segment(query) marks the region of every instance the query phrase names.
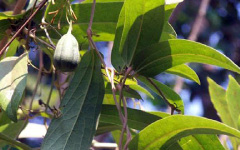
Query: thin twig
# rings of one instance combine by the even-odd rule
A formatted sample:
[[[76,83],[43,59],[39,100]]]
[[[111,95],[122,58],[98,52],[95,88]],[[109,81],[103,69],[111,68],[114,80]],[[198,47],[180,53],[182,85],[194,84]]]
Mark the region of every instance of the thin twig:
[[[32,63],[29,59],[28,62],[28,64],[33,68],[39,71],[41,69],[38,68],[34,65]],[[44,68],[43,68],[42,72],[48,74],[50,74],[52,70],[53,69],[49,70],[49,71]]]
[[[169,103],[167,99],[163,93],[158,87],[150,78],[146,77],[147,80],[151,83],[161,96],[163,99],[168,105],[171,109],[171,115],[173,115],[175,109],[178,113],[182,112],[176,108],[173,104]]]
[[[27,19],[24,23],[17,31],[9,41],[0,51],[0,57],[6,49],[18,35],[28,23],[28,22],[32,20],[32,19],[37,13],[45,4],[46,2],[47,4],[48,0],[43,0],[37,7],[36,11]]]
[[[132,70],[132,69],[130,66],[125,73],[124,77],[120,84],[118,85],[121,85],[117,87],[119,87],[118,91],[119,89],[119,104],[121,107],[121,101],[123,101],[124,113],[123,125],[119,141],[119,149],[121,150],[122,148],[122,143],[124,135],[124,133],[127,127],[127,117],[128,119],[127,112],[127,108],[126,103],[123,96],[123,88],[126,81],[127,77],[130,73]],[[128,138],[129,136],[131,138],[130,132],[127,131]],[[127,147],[126,145],[123,147]],[[130,139],[126,139],[128,140]]]
[[[31,28],[30,30],[31,26],[32,19],[31,19],[28,24],[28,31],[26,43],[28,43],[26,45],[28,51],[29,49],[29,45],[28,47],[29,40],[29,36],[30,32]],[[31,13],[29,14],[33,14],[33,12],[36,6],[38,0],[35,0],[33,7],[31,10]]]
[[[93,2],[92,7],[90,20],[89,25],[87,30],[87,34],[90,46],[95,50],[102,63],[104,67],[105,69],[106,67],[106,65],[102,57],[97,48],[97,47],[92,38],[92,26],[94,14],[95,10],[96,0],[93,0]]]
[[[121,138],[125,137],[124,136],[124,132],[127,130],[127,141],[124,146],[124,149],[127,149],[128,145],[131,140],[131,134],[129,130],[128,131],[127,128],[128,115],[127,111],[126,98],[125,100],[123,96],[122,98],[124,109],[124,116],[125,114],[124,123],[122,129],[122,131],[120,137]]]
[[[53,69],[52,76],[51,87],[48,97],[46,104],[47,105],[49,106],[50,101],[53,89],[54,85],[55,76],[55,72]],[[46,117],[45,119],[44,117],[44,124],[46,128],[47,129],[48,129],[47,124],[46,120],[47,121]],[[45,111],[47,114],[47,109],[49,108],[45,107]]]
[[[43,54],[41,50],[39,50],[39,69],[37,77],[37,80],[33,93],[30,103],[29,108],[30,111],[32,108],[33,101],[37,92],[38,87],[41,80],[43,67]]]
[[[52,45],[39,38],[36,36],[35,37],[35,33],[34,35],[30,30],[29,35],[29,36],[35,40],[35,41],[39,41],[41,43],[54,50],[56,47],[55,45]],[[28,31],[25,27],[23,30],[24,34],[28,35]]]
[[[42,19],[43,30],[45,31],[46,36],[48,39],[51,45],[55,45],[54,44],[51,39],[49,34],[45,25],[46,23],[44,17]]]
[[[24,110],[32,113],[41,113],[45,111],[40,110],[32,110],[25,108],[21,106],[19,106],[19,110],[20,108],[24,114]]]
[[[124,116],[122,114],[121,110],[121,106],[118,104],[116,96],[116,88],[114,82],[114,73],[115,73],[113,69],[111,71],[111,76],[110,76],[108,68],[106,66],[105,71],[106,69],[106,74],[111,84],[113,96],[113,98],[115,102],[118,112],[120,118],[122,123],[123,123],[123,120]]]
[[[111,84],[113,97],[114,100],[117,108],[120,119],[123,124],[124,120],[124,117],[121,110],[121,105],[119,105],[118,101],[117,103],[116,92],[116,88],[114,82],[114,77],[115,73],[113,69],[111,69],[111,76],[110,76],[108,68],[106,66],[105,71],[106,69],[106,74]]]

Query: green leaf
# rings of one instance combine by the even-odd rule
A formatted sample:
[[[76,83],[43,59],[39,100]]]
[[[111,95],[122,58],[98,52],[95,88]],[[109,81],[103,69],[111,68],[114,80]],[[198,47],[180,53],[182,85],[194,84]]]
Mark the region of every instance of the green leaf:
[[[213,103],[214,107],[217,111],[219,116],[220,117],[222,122],[232,127],[237,129],[237,126],[235,124],[230,112],[229,104],[228,104],[226,91],[220,86],[213,81],[212,79],[208,78],[209,87],[209,91],[212,103]],[[237,139],[232,137],[229,139],[231,139],[233,147],[237,148],[237,144],[239,140],[240,139]],[[236,102],[236,99],[235,100]]]
[[[116,131],[112,131],[111,133],[115,142],[115,143],[119,143],[120,138],[121,134],[121,130],[114,130]],[[122,143],[122,145],[126,145],[125,144],[127,140],[127,135],[128,134],[124,133]],[[132,136],[133,138],[133,135]]]
[[[147,96],[152,99],[154,99],[154,98],[150,92],[141,86],[136,84],[132,84],[128,85],[130,88],[141,93],[143,93]]]
[[[89,149],[94,135],[95,133],[97,120],[100,112],[104,94],[104,82],[102,77],[101,68],[101,63],[94,51],[88,51],[83,57],[77,69],[68,89],[65,94],[62,101],[61,106],[63,108],[62,112],[62,116],[59,118],[53,119],[51,123],[41,148],[42,150],[57,149],[66,149],[70,150],[83,149]]]
[[[164,23],[164,0],[154,1],[156,0],[147,0],[149,1],[141,0],[126,0],[120,14],[116,32],[112,54],[112,63],[116,70],[121,71],[126,63],[127,67],[130,65],[136,53],[138,53],[141,48],[150,45],[159,41],[160,39]],[[119,57],[119,54],[121,58],[122,56],[122,61]]]
[[[237,125],[237,129],[240,130],[240,116],[239,114]]]
[[[148,126],[150,124],[156,121],[166,117],[170,116],[169,114],[161,112],[147,112],[135,109],[128,108],[128,126],[132,129],[141,130]],[[119,130],[123,129],[122,128],[122,124],[119,118],[118,112],[115,105],[103,105],[99,122],[98,130],[97,131],[97,135],[112,131]],[[221,148],[221,145],[216,135],[195,135],[191,136],[185,137],[180,140],[179,144],[177,143],[174,145],[175,147],[172,147],[172,150],[176,150],[176,145],[178,148],[181,144],[182,147],[190,147],[195,150],[196,149],[200,147]],[[204,143],[209,143],[209,145],[205,145]]]
[[[137,130],[141,130],[148,126],[150,124],[166,116],[166,113],[158,112],[159,115],[161,115],[161,116],[157,116],[144,111],[139,110],[135,109],[128,108],[128,125],[129,127]],[[120,126],[122,126],[122,124],[119,118],[119,115],[115,105],[103,105],[100,117],[100,123],[105,123],[112,124]]]
[[[123,95],[126,97],[132,98],[141,99],[141,97],[136,91],[131,88],[126,88],[126,85],[123,89]],[[111,83],[107,82],[105,82],[105,94],[112,94],[112,90]],[[116,95],[119,95],[119,93],[117,90]]]
[[[134,61],[133,68],[138,74],[146,76],[152,77],[172,67],[186,63],[191,62],[195,62],[214,65],[239,73],[240,73],[240,68],[236,65],[228,58],[214,49],[203,44],[187,40],[182,40],[176,39],[178,40],[170,40],[158,43],[144,49],[136,56],[137,60]]]
[[[6,52],[7,53],[3,53],[5,54],[1,57],[1,59],[5,57],[7,57],[14,56],[16,53],[17,49],[19,45],[20,44],[18,40],[14,39],[16,40],[13,40],[13,41],[10,45]]]
[[[24,14],[12,15],[13,12],[11,11],[7,11],[5,12],[1,12],[0,15],[0,20],[13,19],[13,20],[20,19],[24,16],[22,15]]]
[[[15,122],[17,122],[17,112],[20,102],[21,104],[22,95],[25,89],[26,85],[26,78],[28,73],[27,66],[27,52],[19,57],[8,57],[4,59],[0,62],[0,71],[1,69],[0,76],[0,80],[1,78],[0,85],[0,105],[2,109],[6,112],[9,118]]]
[[[115,69],[119,72],[121,72],[125,65],[126,65],[121,55],[120,49],[121,50],[122,50],[124,45],[125,40],[127,35],[128,34],[124,33],[125,14],[125,9],[124,4],[119,15],[118,21],[117,24],[115,36],[114,43],[112,50],[111,57],[111,62]]]
[[[121,130],[122,128],[122,126],[112,124],[101,122],[100,121],[95,135],[98,135],[106,133],[117,130]]]
[[[26,15],[30,12],[28,11],[21,14],[16,15],[12,15],[13,13],[13,11],[6,11],[4,12],[0,12],[0,28],[1,26],[0,31],[0,41],[5,35],[6,37],[6,30],[12,25],[10,24],[14,24],[16,27],[16,25],[20,25],[19,22],[19,21],[23,21],[21,19],[25,17],[26,17]]]
[[[162,92],[163,94],[166,98],[168,102],[169,103],[174,107],[175,107],[176,110],[180,110],[183,115],[184,113],[184,104],[181,98],[177,93],[167,86],[154,79],[150,79]],[[142,76],[138,76],[137,79],[138,79],[151,89],[151,90],[157,94],[162,97],[162,96],[152,83],[148,80],[147,79],[147,78]]]
[[[105,94],[104,97],[103,104],[108,104],[115,105],[115,101],[114,100],[112,92],[111,94]],[[117,101],[119,98],[119,97],[117,94],[116,97]]]
[[[212,103],[213,103],[214,107],[217,111],[220,118],[221,118],[222,122],[232,127],[236,128],[235,124],[234,123],[233,119],[230,114],[230,110],[228,106],[228,103],[226,99],[226,92],[222,87],[215,83],[212,79],[208,78],[207,78],[209,85],[209,91]]]
[[[169,116],[171,115],[163,112],[146,112],[141,110],[135,109],[127,108],[128,112],[128,125],[131,129],[140,130],[144,129],[146,127],[150,124],[156,121],[165,117]],[[119,118],[119,115],[115,105],[105,105],[105,103],[102,107],[102,109],[100,117],[99,124],[97,132],[97,135],[100,134],[116,130],[121,130],[122,128],[122,124]]]
[[[123,87],[123,95],[127,97],[139,99],[142,99],[140,95],[137,93],[143,93],[149,97],[149,98],[154,99],[154,98],[151,93],[144,88],[142,86],[138,85],[137,80],[134,78],[127,78],[125,84],[126,86]],[[107,77],[106,72],[103,68],[102,71],[103,72],[105,81],[108,81],[106,82],[105,83],[105,94],[112,94],[112,90],[111,83],[110,83],[108,78]],[[115,86],[120,83],[120,81],[123,77],[122,75],[118,75],[114,77],[114,80]],[[116,95],[119,95],[119,93],[117,90]]]
[[[0,116],[0,123],[1,121],[0,128],[0,133],[1,133],[8,136],[8,137],[12,139],[16,139],[17,137],[25,126],[26,125],[26,121],[22,120],[17,122],[17,123],[12,122],[3,111],[2,113],[1,111]],[[3,147],[8,144],[7,142],[3,141],[0,140],[0,148]]]
[[[93,40],[96,41],[113,41],[116,28],[117,19],[123,4],[123,2],[111,2],[101,3],[97,2],[95,12],[92,29],[93,33],[98,36],[93,36]],[[78,41],[80,46],[82,45],[86,45],[88,43],[86,31],[87,31],[88,26],[91,13],[91,9],[92,5],[91,3],[83,3],[79,4],[71,4],[72,8],[75,13],[78,20],[74,22],[72,34],[75,36]],[[63,34],[67,33],[69,26],[65,16],[66,16],[66,10],[64,6],[56,17],[55,21],[52,26],[57,29],[59,18],[61,21],[61,28],[62,29],[58,30],[61,34]],[[62,7],[62,3],[56,3],[55,5],[51,4],[49,4],[49,5],[46,12],[45,13],[45,17],[47,22],[51,22],[52,19],[54,14],[50,15],[47,13],[55,11]],[[59,39],[61,37],[51,28],[49,28],[48,31],[51,36],[51,38]],[[37,32],[37,34],[45,36],[45,31],[41,30]]]
[[[165,10],[164,25],[163,30],[161,34],[160,42],[165,41],[169,39],[176,39],[177,35],[175,31],[172,26],[168,23],[168,21],[174,9],[175,9],[179,2],[182,2],[180,1],[174,2],[171,0],[168,1],[168,2],[165,0]]]
[[[125,15],[126,11],[124,6],[123,6],[120,13],[118,20],[116,32],[115,37],[114,44],[112,52],[111,61],[113,65],[118,72],[121,72],[125,65],[126,65],[121,55],[121,52],[125,43],[125,41],[128,35],[127,30],[129,30],[125,28]],[[162,33],[159,33],[159,35],[161,35],[160,41],[164,41],[169,39],[176,38],[176,33],[172,27],[168,22],[169,18],[172,13],[172,12],[179,2],[180,1],[176,2],[177,1],[173,2],[172,4],[172,2],[165,5],[165,15],[164,19],[165,19]],[[149,41],[148,38],[146,41],[150,42]],[[163,19],[162,17],[160,20]],[[100,0],[103,1],[105,1],[104,0]],[[155,34],[157,34],[156,32]],[[109,0],[106,0],[107,1]]]
[[[119,118],[118,112],[115,105],[103,105],[100,117],[99,124],[97,132],[97,136],[99,134],[107,133],[105,132],[111,132],[115,140],[118,141],[120,134],[117,134],[120,132],[121,134],[122,124]],[[164,117],[168,116],[170,115],[162,112],[147,112],[135,109],[128,108],[127,110],[128,112],[128,125],[131,129],[140,130],[141,130],[150,124],[155,121],[163,118]]]
[[[103,2],[101,3],[108,2],[124,2],[124,0],[97,0],[98,3]],[[92,0],[86,0],[81,3],[92,3],[94,1]]]
[[[240,114],[240,104],[239,100],[240,96],[240,86],[236,80],[230,75],[229,76],[229,83],[226,93],[227,102],[227,106],[228,106],[231,117],[234,122],[234,126],[237,130],[238,118]]]
[[[180,65],[179,65],[171,68],[165,71],[167,73],[174,74],[182,77],[193,81],[199,84],[200,86],[200,81],[198,77],[198,76],[194,70],[193,70],[188,66],[184,64]]]
[[[161,35],[160,42],[165,41],[171,39],[176,39],[177,37],[177,35],[175,31],[171,25],[167,22],[167,23],[164,24],[163,30]]]
[[[181,147],[181,149],[186,150],[225,150],[225,148],[224,148],[216,135],[210,135],[198,134],[200,135],[189,136],[182,138],[178,142]],[[166,150],[176,150],[176,144],[171,146]]]
[[[150,149],[167,149],[172,144],[176,141],[184,137],[195,134],[224,134],[237,137],[240,138],[240,132],[237,130],[219,122],[212,120],[204,118],[191,116],[175,115],[173,115],[160,120],[153,123],[140,132],[130,143],[129,145],[129,149],[132,150],[139,149],[137,150]]]
[[[1,112],[0,115],[0,133],[4,134],[13,139],[16,139],[19,134],[22,130],[26,124],[26,121],[22,120],[17,122],[17,123],[12,122],[8,117],[5,112]],[[2,147],[6,145],[7,145],[7,143],[3,141],[0,140],[0,147]]]
[[[141,99],[141,97],[137,91],[140,91],[129,87],[130,86],[124,86],[123,89],[123,95],[126,97],[132,98]],[[105,84],[104,82],[105,86],[105,94],[112,94],[112,90],[111,83],[110,83],[105,70],[103,69],[102,68],[102,72],[104,76]],[[127,85],[131,84],[132,85],[138,85],[137,80],[133,78],[134,79],[127,78],[125,84]],[[114,76],[114,80],[115,86],[120,83],[120,81],[123,76],[119,75],[120,76]],[[116,91],[116,95],[119,95],[119,93],[120,92]]]
[[[9,145],[19,149],[20,150],[32,150],[30,147],[18,141],[14,140],[11,138],[1,133],[0,134],[0,140],[4,141],[9,144]]]

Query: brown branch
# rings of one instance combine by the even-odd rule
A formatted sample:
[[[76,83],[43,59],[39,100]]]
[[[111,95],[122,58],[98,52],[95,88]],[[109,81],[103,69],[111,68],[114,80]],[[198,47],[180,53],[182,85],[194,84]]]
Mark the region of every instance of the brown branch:
[[[169,103],[167,99],[163,93],[158,87],[150,78],[146,77],[147,80],[151,83],[161,96],[163,99],[168,105],[171,109],[171,115],[173,115],[175,109],[178,113],[182,112],[176,108],[173,104]]]
[[[199,35],[202,25],[202,23],[205,17],[208,6],[210,2],[210,0],[202,0],[198,13],[197,18],[196,18],[192,28],[192,30],[188,38],[189,40],[196,41]]]
[[[13,11],[13,14],[11,15],[15,15],[20,14],[25,5],[27,0],[18,0]],[[12,31],[11,29],[7,29],[6,32],[6,36],[1,40],[0,44],[0,48],[1,50],[4,46],[5,45],[6,45],[8,41],[8,37],[9,37]],[[1,57],[1,52],[0,55]]]
[[[18,0],[15,7],[13,11],[13,14],[11,15],[15,15],[20,14],[25,5],[27,1],[28,0]]]
[[[10,40],[9,43],[8,41],[6,45],[5,43],[5,45],[0,51],[0,57],[6,49],[18,35],[29,22],[29,21],[33,20],[32,19],[37,13],[48,1],[49,0],[43,0],[37,7],[36,11],[27,19],[24,23],[17,31]]]
[[[98,50],[95,43],[94,42],[92,38],[92,26],[93,20],[95,9],[96,4],[96,0],[93,0],[93,2],[92,7],[90,20],[89,25],[87,30],[87,34],[90,46],[94,49],[101,61],[104,67],[105,68],[106,68],[106,64],[105,64],[104,60]]]
[[[120,83],[119,85],[120,85],[118,89],[119,91],[119,104],[121,107],[121,101],[123,101],[124,112],[123,125],[119,141],[119,149],[122,149],[122,143],[124,135],[124,133],[127,128],[127,117],[128,119],[127,107],[126,102],[123,96],[123,88],[126,81],[128,75],[131,73],[132,69],[130,66],[126,71],[123,79]],[[131,139],[131,134],[129,130],[127,130],[127,141],[130,141]],[[127,148],[129,142],[125,143],[124,149],[128,149]]]

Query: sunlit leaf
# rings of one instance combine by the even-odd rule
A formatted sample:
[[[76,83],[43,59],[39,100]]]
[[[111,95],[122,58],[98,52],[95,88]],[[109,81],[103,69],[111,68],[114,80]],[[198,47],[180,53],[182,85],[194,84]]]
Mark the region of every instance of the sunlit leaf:
[[[13,41],[5,52],[1,58],[1,59],[5,57],[7,57],[14,56],[16,53],[17,49],[19,45],[20,44],[18,40],[14,39],[16,40],[13,40]]]
[[[240,114],[240,101],[239,103],[240,95],[240,86],[236,80],[231,76],[229,76],[229,84],[226,92],[227,104],[231,117],[234,122],[234,127],[237,128],[238,120],[238,118]]]
[[[214,107],[217,111],[219,116],[224,123],[232,127],[236,128],[235,124],[234,123],[233,119],[230,114],[230,110],[228,106],[228,103],[226,97],[226,92],[222,87],[215,83],[212,79],[208,78],[209,87],[209,91],[212,103],[213,103]]]
[[[174,74],[182,77],[193,81],[199,84],[200,84],[200,80],[199,80],[198,76],[194,70],[192,70],[189,66],[182,64],[184,65],[179,65],[171,68],[165,71],[167,73]]]
[[[218,139],[219,138],[215,135],[195,135],[186,137],[180,139],[179,142],[171,146],[168,150],[175,150],[180,147],[181,148],[185,150],[197,150],[200,148],[205,148],[205,150],[210,150],[207,148],[216,148],[220,150],[222,146]],[[163,118],[170,116],[169,114],[161,112],[147,112],[139,110],[133,109],[128,108],[128,125],[131,129],[142,130],[149,125],[154,122]],[[115,105],[103,105],[102,109],[98,128],[97,132],[98,134],[102,134],[108,132],[122,129],[122,124],[119,118],[118,112]],[[117,134],[120,132],[114,133],[116,132],[112,133],[115,138],[113,139],[117,138]]]
[[[184,150],[225,150],[225,149],[222,145],[218,138],[218,136],[214,135],[198,134],[200,135],[196,134],[198,135],[188,136],[180,139],[178,143],[172,145],[166,150],[176,150],[180,149]],[[180,145],[180,148],[179,147]]]
[[[10,119],[16,122],[17,120],[17,110],[21,101],[23,92],[24,92],[26,84],[26,79],[28,71],[27,68],[27,52],[19,57],[8,57],[4,59],[0,62],[0,71],[1,69],[0,76],[0,104],[1,108],[5,111]]]
[[[0,15],[0,20],[11,19],[21,19],[23,16],[23,14],[13,15],[11,14],[14,12],[10,11],[5,11],[7,12],[1,12]]]
[[[212,120],[204,118],[191,116],[175,115],[173,115],[160,120],[153,123],[140,132],[137,136],[135,136],[133,140],[130,142],[129,149],[132,150],[139,149],[137,150],[150,149],[166,149],[171,146],[172,143],[184,137],[195,134],[224,134],[237,137],[240,138],[240,131],[237,130],[219,122]]]
[[[214,107],[217,111],[219,116],[220,117],[222,122],[232,127],[237,129],[237,127],[231,115],[230,110],[230,106],[228,104],[226,90],[225,90],[220,86],[213,81],[212,79],[208,78],[209,87],[209,91],[212,103],[213,103]],[[233,147],[237,148],[238,142],[240,140],[233,137],[230,137],[230,139],[232,142]],[[235,101],[237,101],[236,98]],[[233,88],[235,87],[230,87]],[[230,95],[230,90],[229,93]],[[234,101],[233,103],[235,103]],[[231,106],[233,106],[232,104]]]
[[[139,91],[137,92],[143,93],[147,96],[149,97],[147,98],[154,99],[153,95],[147,90],[141,86],[136,84],[131,84],[127,86],[129,86],[129,87],[136,91]]]
[[[123,94],[125,97],[132,98],[141,99],[141,97],[136,91],[131,88],[128,88],[124,87],[123,90]],[[112,94],[112,90],[111,83],[107,82],[105,82],[105,94]],[[117,90],[116,95],[119,95],[119,93]]]
[[[167,23],[164,24],[163,30],[161,35],[160,42],[165,41],[171,39],[176,39],[177,37],[177,35],[175,31],[171,25],[167,22]]]
[[[103,2],[101,3],[108,2],[124,2],[124,0],[97,0],[98,3],[100,3]],[[83,3],[92,3],[94,1],[92,0],[87,0],[83,1]]]
[[[125,2],[119,18],[119,22],[117,28],[116,37],[114,41],[113,53],[112,60],[119,54],[123,57],[124,63],[128,66],[130,65],[136,53],[139,53],[142,47],[147,47],[147,46],[157,42],[160,40],[161,34],[163,28],[164,22],[164,0],[154,1],[156,0],[150,0],[146,1],[142,0],[125,0]],[[113,66],[118,70],[121,70],[123,66],[113,62]]]
[[[174,40],[170,40],[158,43],[148,47],[143,50],[136,56],[136,60],[134,61],[133,68],[138,74],[151,77],[156,75],[172,67],[186,63],[190,62],[194,62],[215,65],[239,73],[240,73],[240,68],[224,55],[220,53],[216,50],[212,48],[202,44],[196,42],[185,40],[179,40],[172,39]]]

